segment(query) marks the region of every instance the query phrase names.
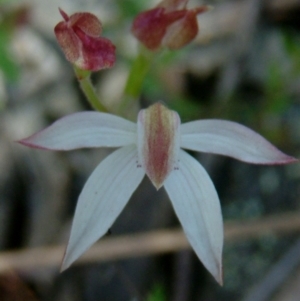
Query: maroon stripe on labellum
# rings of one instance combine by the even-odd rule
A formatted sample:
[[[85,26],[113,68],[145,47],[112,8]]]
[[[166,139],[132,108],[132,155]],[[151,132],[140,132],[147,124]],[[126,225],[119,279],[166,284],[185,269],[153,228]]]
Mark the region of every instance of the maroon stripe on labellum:
[[[157,103],[145,110],[142,110],[139,116],[139,140],[138,144],[141,162],[148,176],[158,190],[162,186],[165,179],[173,169],[177,161],[179,146],[179,131],[180,119],[176,112],[169,110],[161,104]]]

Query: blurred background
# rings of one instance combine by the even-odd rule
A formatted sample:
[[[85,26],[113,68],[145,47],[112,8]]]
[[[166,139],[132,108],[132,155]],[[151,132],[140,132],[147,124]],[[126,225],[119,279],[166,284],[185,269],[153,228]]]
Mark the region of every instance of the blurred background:
[[[73,112],[91,109],[80,90],[71,66],[65,59],[55,39],[53,28],[61,19],[58,6],[70,14],[79,11],[88,11],[97,15],[103,23],[103,35],[113,41],[117,48],[117,61],[114,68],[93,74],[93,80],[98,94],[108,107],[114,108],[119,102],[130,67],[137,53],[137,42],[130,33],[131,20],[141,11],[152,8],[159,1],[141,0],[31,0],[0,0],[0,301],[27,300],[142,301],[213,301],[217,300],[268,301],[300,301],[300,164],[281,166],[261,166],[249,165],[224,157],[193,153],[210,174],[220,197],[225,224],[224,273],[224,286],[220,287],[204,268],[186,242],[164,189],[156,191],[148,179],[144,180],[105,238],[98,243],[99,252],[60,274],[59,267],[68,238],[71,223],[78,196],[88,176],[101,160],[111,152],[107,149],[86,149],[69,152],[51,152],[29,149],[14,142],[43,128],[60,117]],[[300,152],[300,2],[296,0],[207,0],[205,4],[214,5],[214,10],[199,16],[200,33],[193,43],[176,52],[164,51],[158,56],[145,80],[138,107],[145,107],[161,99],[170,108],[178,111],[183,122],[204,118],[226,119],[239,122],[257,131],[283,151],[299,159]],[[190,8],[204,3],[196,0],[188,2]],[[170,241],[166,248],[160,246]]]

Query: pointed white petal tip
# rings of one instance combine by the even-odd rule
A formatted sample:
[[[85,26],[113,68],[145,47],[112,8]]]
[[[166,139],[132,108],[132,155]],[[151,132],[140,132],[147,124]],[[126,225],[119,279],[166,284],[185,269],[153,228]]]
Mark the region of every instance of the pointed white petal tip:
[[[276,165],[281,165],[294,163],[299,162],[299,159],[293,157],[285,154],[281,152],[280,151],[281,155],[278,159],[278,161],[276,161],[267,164]]]
[[[70,267],[73,262],[68,262],[67,258],[66,257],[66,250],[61,264],[60,271],[60,273],[64,272],[66,270]]]
[[[60,273],[61,273],[68,269],[70,265],[68,263],[68,266],[65,262],[65,254],[64,257],[60,267]]]
[[[50,150],[50,149],[39,145],[34,143],[33,141],[34,139],[35,134],[33,135],[32,135],[26,138],[19,140],[15,141],[18,143],[25,146],[32,148],[44,150]]]
[[[63,264],[62,264],[60,268],[60,273],[62,273],[69,267],[64,267]]]
[[[220,286],[223,286],[224,282],[223,284],[223,270],[221,265],[219,272],[219,274],[215,277],[214,277],[217,282]]]

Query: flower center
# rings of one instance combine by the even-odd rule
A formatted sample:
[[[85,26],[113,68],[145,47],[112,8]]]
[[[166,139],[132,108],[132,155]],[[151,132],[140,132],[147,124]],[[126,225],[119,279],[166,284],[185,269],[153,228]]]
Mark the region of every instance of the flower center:
[[[147,109],[140,111],[138,118],[138,150],[139,160],[146,173],[156,188],[159,189],[169,174],[176,166],[178,159],[180,140],[180,119],[177,113],[168,109],[160,103],[156,103]]]

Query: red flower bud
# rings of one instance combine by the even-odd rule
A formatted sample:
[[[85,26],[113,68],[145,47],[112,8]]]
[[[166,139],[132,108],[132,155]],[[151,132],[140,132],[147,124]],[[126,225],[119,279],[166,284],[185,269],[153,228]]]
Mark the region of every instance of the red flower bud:
[[[54,30],[57,40],[63,51],[68,61],[74,64],[78,67],[85,70],[95,71],[106,68],[112,67],[115,61],[115,46],[107,39],[100,36],[102,29],[101,23],[97,17],[90,13],[76,13],[69,16],[63,11],[60,8],[59,10],[64,20],[55,26]]]
[[[156,8],[140,13],[134,20],[132,28],[132,32],[136,38],[150,50],[156,50],[161,47],[166,47],[170,49],[178,49],[184,46],[193,40],[199,31],[197,19],[197,15],[206,11],[211,7],[207,6],[201,6],[190,10],[186,9],[187,0],[163,0]]]

